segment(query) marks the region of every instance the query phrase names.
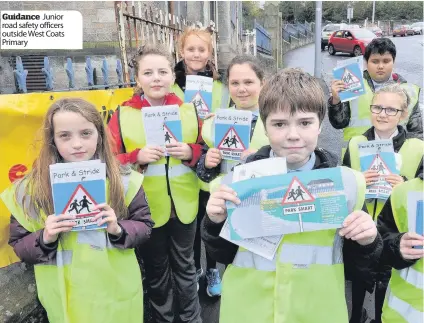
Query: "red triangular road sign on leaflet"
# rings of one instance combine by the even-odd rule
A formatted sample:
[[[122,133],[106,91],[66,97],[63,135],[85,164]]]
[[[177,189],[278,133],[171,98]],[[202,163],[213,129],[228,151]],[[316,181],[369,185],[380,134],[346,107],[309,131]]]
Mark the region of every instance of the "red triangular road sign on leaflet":
[[[219,149],[237,151],[243,151],[246,149],[243,143],[243,142],[238,135],[234,127],[230,127],[219,144],[217,148]],[[233,148],[231,147],[234,146]]]
[[[380,156],[379,154],[376,154],[369,168],[369,170],[374,170],[378,172],[378,173],[382,175],[387,175],[392,173],[384,161]]]
[[[197,111],[200,111],[209,112],[208,106],[207,105],[200,92],[199,90],[193,97],[191,101],[194,105]]]
[[[82,185],[83,184],[79,184],[74,191],[72,195],[64,209],[63,208],[62,214],[75,215],[78,217],[84,217],[91,216],[100,212],[99,210],[91,211],[92,209],[97,203]]]
[[[169,127],[165,126],[167,125],[165,123],[163,126],[163,131],[165,139],[165,144],[169,143],[170,144],[177,143],[178,141],[169,128]]]
[[[358,77],[354,75],[351,71],[346,68],[345,67],[342,77],[343,82],[347,85],[350,85],[360,83],[360,81]]]
[[[299,180],[297,177],[293,177],[282,200],[282,205],[291,204],[296,204],[308,202],[313,202],[315,199],[312,195],[304,186]]]

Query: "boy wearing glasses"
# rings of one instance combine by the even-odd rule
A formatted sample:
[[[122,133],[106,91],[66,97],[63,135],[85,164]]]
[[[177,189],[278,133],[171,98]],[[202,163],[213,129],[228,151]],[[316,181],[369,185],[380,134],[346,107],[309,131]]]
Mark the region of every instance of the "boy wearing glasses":
[[[374,95],[369,109],[371,113],[371,118],[372,127],[366,131],[363,135],[353,137],[350,141],[345,155],[343,161],[343,165],[348,167],[357,168],[350,165],[359,165],[359,154],[358,143],[366,141],[385,139],[392,139],[396,158],[396,166],[401,175],[392,174],[386,176],[386,180],[393,187],[415,177],[423,155],[424,145],[422,140],[415,138],[413,134],[407,132],[400,124],[408,115],[407,109],[410,99],[405,90],[398,83],[393,83],[379,89]],[[381,310],[383,305],[385,293],[390,276],[390,267],[383,264],[387,262],[383,259],[379,270],[376,275],[377,285],[375,296],[376,319],[375,322],[381,322]],[[351,323],[359,322],[363,322],[364,316],[361,320],[362,310],[366,287],[364,283],[352,277],[353,282],[352,313]],[[368,213],[376,219],[382,210],[385,201],[375,199],[367,202]],[[365,177],[367,186],[378,179],[379,175],[376,171],[368,170],[363,173]]]
[[[365,93],[355,100],[342,103],[338,93],[344,89],[344,82],[337,80],[333,80],[331,88],[332,95],[329,100],[328,105],[329,120],[332,126],[336,129],[343,129],[343,136],[346,144],[353,137],[363,133],[371,126],[369,106],[375,92],[389,83],[395,82],[401,85],[406,91],[410,98],[403,124],[406,124],[406,128],[408,132],[413,132],[417,137],[422,138],[423,132],[422,116],[419,104],[419,99],[420,89],[417,85],[407,82],[403,77],[396,73],[392,73],[396,56],[396,48],[393,42],[387,38],[376,38],[369,43],[365,49],[364,58],[366,65],[366,69],[363,74],[364,79]]]

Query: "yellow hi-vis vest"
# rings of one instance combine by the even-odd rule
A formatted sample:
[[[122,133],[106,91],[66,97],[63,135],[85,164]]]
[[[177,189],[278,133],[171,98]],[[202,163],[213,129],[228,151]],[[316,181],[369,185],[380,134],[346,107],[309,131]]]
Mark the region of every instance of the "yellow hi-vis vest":
[[[184,165],[181,160],[170,157],[165,157],[156,162],[148,164],[147,168],[144,175],[143,187],[147,196],[152,218],[155,223],[155,228],[160,227],[167,223],[170,217],[171,211],[171,200],[172,198],[178,218],[182,223],[188,224],[194,221],[198,211],[199,189],[199,183],[196,174],[191,168]],[[146,141],[143,121],[141,111],[127,106],[121,106],[119,113],[120,128],[124,145],[127,151],[132,151],[138,148],[142,148],[146,145]],[[188,143],[195,143],[198,136],[198,120],[196,111],[193,104],[186,103],[179,107],[179,111],[182,127],[183,142]]]
[[[424,262],[422,257],[410,267],[400,270],[392,269],[392,273],[387,292],[383,308],[382,323],[424,323],[424,291],[423,287],[424,275]],[[403,232],[414,231],[408,228],[408,217],[416,215],[418,207],[418,201],[423,201],[424,182],[419,178],[416,178],[399,185],[394,188],[391,196],[391,203],[394,219],[399,232]]]
[[[230,97],[228,89],[222,82],[216,80],[213,81],[212,94],[212,105],[211,112],[215,112],[218,109],[224,109],[229,107],[230,101]],[[177,83],[174,83],[171,88],[171,92],[173,92],[184,102],[184,93]]]
[[[424,150],[424,143],[422,140],[415,138],[406,139],[399,152],[402,158],[402,163],[400,171],[400,175],[405,177],[409,180],[414,178],[418,167],[422,158]],[[358,144],[369,141],[362,135],[360,136],[356,136],[351,139],[349,143],[349,148],[351,164],[351,168],[361,172]],[[372,201],[366,202],[368,213],[373,216],[373,219],[376,220],[382,209],[386,201],[377,200],[377,202],[373,199]]]
[[[364,81],[365,93],[355,100],[350,101],[350,107],[351,117],[350,121],[349,126],[343,129],[343,136],[345,144],[349,141],[352,137],[361,135],[368,129],[372,126],[371,121],[371,114],[370,107],[374,94],[367,81]],[[414,84],[408,83],[403,83],[399,85],[409,94],[410,98],[410,103],[408,106],[408,117],[400,124],[406,125],[413,108],[417,103],[419,99],[420,88]],[[344,151],[343,149],[342,157],[343,159]]]
[[[260,118],[258,118],[253,133],[252,137],[250,141],[249,148],[258,149],[264,146],[269,144],[268,136],[266,136],[264,124]],[[206,120],[205,119],[202,129],[202,137],[206,144],[210,147],[214,147],[214,119],[216,118],[212,117]],[[210,183],[210,189],[211,193],[215,191],[219,188],[222,178],[227,172],[228,167],[224,168],[221,168],[221,174]],[[238,161],[225,160],[224,162],[234,166],[238,164]]]
[[[273,260],[268,260],[245,249],[240,246],[232,264],[227,267],[223,277],[220,316],[219,323],[303,323],[316,322],[335,323],[348,322],[348,313],[345,297],[345,283],[343,257],[342,251],[343,241],[336,229],[325,230],[284,235]],[[349,211],[361,210],[364,201],[365,181],[362,174],[346,167],[341,167],[344,185],[351,188],[351,196],[347,196]],[[351,185],[356,182],[356,188]]]
[[[60,233],[56,257],[48,263],[39,264],[34,266],[35,276],[39,300],[47,312],[49,322],[72,323],[143,322],[143,290],[140,269],[133,249],[119,249],[113,246],[108,237],[106,230]],[[17,204],[15,197],[16,186],[12,185],[1,194],[1,198],[10,212],[25,229],[33,233],[45,227],[38,219],[38,211],[33,210],[32,214],[25,214],[22,206]],[[125,205],[129,205],[141,187],[143,176],[135,171],[130,174],[122,176],[125,194]],[[19,187],[18,198],[25,194],[25,182]],[[40,210],[41,217],[45,219],[46,215]]]

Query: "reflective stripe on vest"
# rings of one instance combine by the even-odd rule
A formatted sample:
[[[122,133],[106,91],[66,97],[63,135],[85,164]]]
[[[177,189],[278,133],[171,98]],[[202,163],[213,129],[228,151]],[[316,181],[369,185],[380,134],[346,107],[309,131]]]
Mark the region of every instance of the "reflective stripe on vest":
[[[382,318],[384,323],[399,322],[403,322],[414,323],[423,322],[424,308],[424,292],[423,288],[424,262],[421,258],[408,268],[401,270],[393,269],[391,278],[389,282],[389,287],[384,304]],[[392,190],[391,203],[394,219],[399,232],[408,232],[408,216],[416,216],[416,206],[418,202],[422,200],[423,186],[423,182],[419,177],[398,185]]]
[[[423,273],[418,271],[412,267],[409,267],[398,271],[400,276],[403,280],[419,289],[423,290]]]
[[[213,81],[212,96],[212,107],[211,112],[215,112],[218,109],[225,109],[229,107],[230,99],[228,88],[221,82],[217,80]],[[175,93],[183,102],[184,100],[184,93],[177,83],[174,83],[172,87],[171,86],[171,91]]]
[[[223,278],[220,318],[220,323],[248,323],[267,322],[271,323],[316,322],[337,323],[349,321],[345,300],[343,256],[342,256],[343,240],[335,229],[327,230],[289,234],[284,235],[273,260],[268,260],[243,248],[239,248],[232,264],[227,268]],[[361,209],[364,201],[365,182],[363,176],[358,172],[342,167],[342,176],[345,187],[349,184],[352,190],[347,192],[349,212]],[[356,179],[357,187],[353,189],[351,184]],[[303,304],[309,304],[306,312]],[[301,305],[297,302],[302,297]]]
[[[240,247],[233,261],[233,265],[237,267],[244,268],[250,268],[263,271],[275,271],[276,267],[276,257],[274,257],[274,260],[269,260],[251,252]]]
[[[194,171],[190,168],[184,165],[181,160],[170,157],[168,158],[162,158],[158,161],[153,163],[149,163],[146,170],[143,186],[148,200],[152,218],[155,223],[155,227],[160,227],[167,223],[170,217],[171,211],[171,197],[174,204],[177,216],[184,225],[193,222],[197,214],[198,209],[199,185],[199,181]],[[119,113],[120,126],[123,142],[127,151],[132,151],[138,148],[143,148],[146,144],[146,140],[141,111],[130,107],[121,106]],[[182,141],[186,143],[196,143],[199,128],[197,114],[193,105],[189,103],[185,103],[179,107],[179,113],[182,126]]]
[[[181,176],[185,174],[190,173],[192,172],[191,168],[186,166],[183,164],[176,164],[178,165],[170,166],[168,168],[168,178],[173,178]],[[144,174],[145,177],[160,176],[166,176],[166,168],[164,164],[150,164],[152,165],[148,165],[146,170]]]
[[[391,318],[387,318],[387,313],[386,315],[385,310],[383,307],[383,312],[382,321],[385,323],[404,323],[399,321],[398,314],[403,318],[405,323],[420,323],[424,322],[423,316],[423,312],[417,310],[409,304],[401,299],[392,294],[390,287],[388,287],[386,294],[385,306],[387,304],[386,311],[392,310],[396,312],[391,314],[396,316]]]

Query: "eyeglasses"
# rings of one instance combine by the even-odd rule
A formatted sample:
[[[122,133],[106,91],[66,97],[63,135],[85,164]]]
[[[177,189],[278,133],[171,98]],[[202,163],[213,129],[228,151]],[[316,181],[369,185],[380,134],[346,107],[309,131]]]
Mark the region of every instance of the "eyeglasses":
[[[379,114],[384,110],[387,116],[396,116],[399,112],[403,111],[398,109],[390,107],[384,108],[383,106],[379,105],[370,105],[370,111],[375,114]]]

